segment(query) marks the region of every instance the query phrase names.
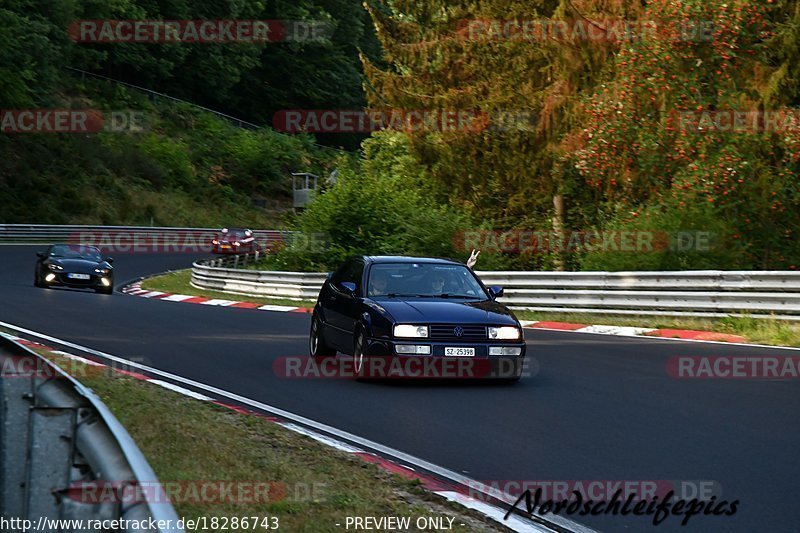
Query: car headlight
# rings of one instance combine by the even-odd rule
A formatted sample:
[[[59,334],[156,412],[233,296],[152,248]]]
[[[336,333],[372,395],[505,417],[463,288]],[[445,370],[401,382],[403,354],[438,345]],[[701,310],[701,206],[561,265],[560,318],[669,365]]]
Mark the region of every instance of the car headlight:
[[[242,244],[239,242],[234,242],[233,245],[238,247],[239,246]]]
[[[212,239],[212,244],[214,245],[218,245],[219,243],[219,241],[215,239],[213,241]]]
[[[418,338],[427,338],[429,335],[428,326],[407,325],[395,325],[393,331],[395,337]]]
[[[61,271],[63,270],[63,266],[55,264],[48,264],[48,268],[52,271]]]
[[[509,326],[502,327],[488,327],[488,334],[490,339],[511,340],[515,340],[520,338],[520,331],[517,327]]]
[[[107,275],[110,273],[110,269],[104,269],[96,268],[95,267],[94,272],[100,274]]]

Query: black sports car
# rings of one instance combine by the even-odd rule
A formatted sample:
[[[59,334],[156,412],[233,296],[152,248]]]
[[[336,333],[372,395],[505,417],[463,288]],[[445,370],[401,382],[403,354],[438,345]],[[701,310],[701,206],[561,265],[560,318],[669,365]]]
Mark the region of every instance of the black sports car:
[[[374,377],[497,378],[516,382],[521,376],[526,349],[521,326],[513,313],[494,299],[504,294],[501,287],[487,288],[465,264],[443,259],[383,256],[366,256],[349,259],[324,282],[312,315],[309,346],[311,355],[320,363],[338,352],[353,355],[353,371],[357,378]]]
[[[34,285],[38,287],[64,286],[78,288],[89,288],[101,293],[109,294],[113,293],[113,275],[112,258],[103,256],[97,248],[91,246],[58,244],[50,245],[44,252],[37,252],[38,259],[35,268]]]

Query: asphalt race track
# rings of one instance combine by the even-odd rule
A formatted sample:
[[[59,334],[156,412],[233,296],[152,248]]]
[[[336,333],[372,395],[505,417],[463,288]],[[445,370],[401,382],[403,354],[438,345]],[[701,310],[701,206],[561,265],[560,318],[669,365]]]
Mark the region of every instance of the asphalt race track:
[[[735,516],[694,516],[685,528],[675,516],[654,528],[651,517],[571,516],[571,520],[605,531],[796,531],[800,513],[798,482],[800,478],[800,426],[797,415],[800,404],[800,380],[774,381],[673,379],[665,371],[668,358],[680,355],[796,355],[800,352],[741,346],[528,330],[528,356],[537,359],[539,372],[514,386],[362,383],[346,379],[286,379],[275,375],[272,364],[276,357],[306,354],[309,315],[159,302],[116,293],[112,296],[66,289],[36,289],[32,284],[36,246],[0,246],[0,320],[130,359],[263,402],[390,446],[481,481],[511,480],[713,480],[722,489],[718,500],[740,500]],[[115,254],[116,286],[137,276],[190,266],[193,256],[185,254]]]

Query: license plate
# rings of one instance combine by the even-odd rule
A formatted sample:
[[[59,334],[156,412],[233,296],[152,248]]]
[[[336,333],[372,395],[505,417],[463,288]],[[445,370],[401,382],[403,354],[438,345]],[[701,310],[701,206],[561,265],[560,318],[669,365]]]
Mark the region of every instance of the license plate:
[[[470,348],[458,347],[445,347],[444,352],[445,356],[466,357],[471,357],[475,356],[475,348],[469,347]]]
[[[77,279],[86,280],[90,279],[90,275],[85,274],[81,274],[72,273],[68,274],[68,278],[73,279]]]
[[[225,244],[221,245],[221,248],[224,249],[230,249],[230,245],[223,245]]]

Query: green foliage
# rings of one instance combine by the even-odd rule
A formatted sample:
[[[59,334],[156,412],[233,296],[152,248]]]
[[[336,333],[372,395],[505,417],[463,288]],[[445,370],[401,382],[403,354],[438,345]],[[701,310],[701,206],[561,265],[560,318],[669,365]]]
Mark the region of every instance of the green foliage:
[[[639,211],[627,211],[621,206],[616,206],[616,211],[603,218],[604,222],[593,229],[599,237],[594,241],[588,241],[584,248],[591,248],[577,255],[578,269],[590,271],[622,271],[651,270],[658,271],[704,269],[718,269],[721,264],[734,265],[742,252],[742,244],[731,238],[731,230],[723,215],[717,207],[709,203],[684,205],[677,201],[668,201],[661,204],[648,206]]]
[[[256,131],[244,130],[187,105],[154,103],[116,84],[77,80],[64,66],[93,71],[239,116],[253,123],[268,123],[276,110],[291,107],[359,107],[362,101],[359,47],[376,56],[374,37],[368,16],[358,0],[311,0],[267,2],[260,0],[215,1],[152,0],[5,0],[0,7],[0,108],[98,108],[106,111],[132,109],[147,115],[144,132],[124,134],[0,136],[0,211],[3,222],[56,222],[159,223],[221,225],[212,221],[255,226],[274,225],[277,216],[250,208],[251,197],[261,197],[273,210],[289,203],[290,171],[327,172],[329,155],[316,149],[310,136],[283,136],[265,127]],[[142,44],[138,43],[75,43],[70,33],[80,20],[255,20],[328,21],[336,28],[332,37],[309,43]],[[164,204],[168,200],[175,203],[172,210]]]
[[[101,132],[89,135],[0,135],[0,153],[9,155],[0,159],[0,212],[5,223],[58,223],[170,225],[207,227],[233,225],[274,227],[283,223],[275,213],[251,207],[251,195],[260,195],[269,199],[270,208],[286,207],[289,201],[288,175],[299,168],[326,168],[328,155],[315,149],[307,138],[280,135],[268,129],[244,130],[210,114],[182,105],[150,103],[140,95],[116,88],[111,91],[105,82],[86,81],[74,87],[65,85],[65,91],[80,93],[86,107],[118,109],[125,106],[141,111],[145,119],[140,133]]]
[[[171,44],[148,45],[136,43],[84,44],[71,46],[72,66],[89,70],[102,70],[103,74],[168,94],[240,117],[257,124],[270,124],[277,110],[300,108],[359,108],[364,102],[361,81],[361,68],[358,52],[363,49],[370,57],[378,57],[378,45],[367,13],[359,0],[282,0],[274,2],[259,0],[238,0],[234,2],[169,0],[154,2],[146,0],[118,0],[106,3],[93,0],[72,0],[75,5],[72,19],[215,20],[270,20],[287,21],[287,34],[298,33],[293,26],[295,21],[327,22],[334,31],[317,39],[290,42]]]
[[[566,232],[661,230],[665,232],[687,230],[716,234],[713,251],[689,254],[666,250],[640,254],[591,250],[588,254],[552,251],[502,256],[503,260],[525,268],[584,268],[621,269],[659,268],[796,269],[800,264],[800,142],[798,136],[800,11],[795,1],[729,0],[620,0],[612,2],[589,0],[450,2],[427,0],[375,2],[371,14],[386,54],[387,66],[364,59],[371,105],[382,108],[480,111],[490,119],[486,128],[448,132],[424,131],[411,133],[410,154],[428,170],[440,199],[470,208],[497,228],[546,231],[563,227]],[[526,38],[502,33],[503,20],[539,21],[543,19],[589,24],[601,28],[618,20],[656,21],[659,31],[647,31],[632,39],[583,39],[568,35]],[[682,126],[686,114],[721,110],[783,112],[794,119],[785,131],[712,131]],[[491,121],[502,112],[527,113],[531,120],[522,127],[499,128]],[[563,198],[565,216],[555,216],[554,198]],[[691,33],[707,21],[711,23],[711,34]],[[474,21],[485,33],[468,34]]]
[[[50,93],[57,85],[65,54],[64,48],[68,43],[66,36],[59,26],[66,26],[69,16],[69,7],[73,2],[49,2],[45,0],[14,0],[0,5],[0,103],[3,108],[14,108],[34,105],[48,100]]]
[[[336,183],[315,199],[296,221],[296,229],[306,236],[280,251],[275,264],[280,267],[306,270],[331,269],[351,255],[366,254],[389,255],[400,254],[448,257],[466,260],[463,251],[455,249],[453,235],[471,225],[469,215],[450,206],[439,204],[420,187],[424,169],[409,158],[403,146],[404,138],[397,134],[383,134],[373,137],[366,145],[367,156],[361,163],[360,168],[355,168],[347,160],[340,160],[337,166],[339,170]],[[308,245],[315,242],[323,246]]]
[[[666,0],[650,1],[645,19],[666,21],[679,27],[695,20],[712,20],[715,30],[712,40],[659,39],[632,43],[616,55],[614,77],[586,97],[585,118],[566,144],[554,173],[578,191],[578,203],[613,204],[620,212],[639,211],[674,228],[677,221],[720,234],[717,257],[700,254],[678,258],[654,254],[637,258],[623,257],[613,260],[590,256],[582,264],[641,265],[681,268],[691,267],[793,269],[800,263],[800,246],[796,230],[800,222],[800,143],[796,135],[797,109],[785,107],[797,101],[797,87],[787,80],[787,72],[796,68],[797,44],[786,37],[797,34],[800,23],[798,12],[786,4],[771,6],[762,2],[743,0],[722,5],[704,0],[684,1],[680,7]],[[787,131],[744,129],[734,131],[716,127],[713,116],[733,111],[783,113],[795,119]],[[604,229],[626,224],[633,230],[638,224],[623,217]],[[601,222],[584,208],[582,222],[594,224]],[[778,95],[776,86],[794,90]]]

